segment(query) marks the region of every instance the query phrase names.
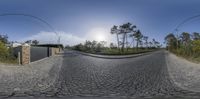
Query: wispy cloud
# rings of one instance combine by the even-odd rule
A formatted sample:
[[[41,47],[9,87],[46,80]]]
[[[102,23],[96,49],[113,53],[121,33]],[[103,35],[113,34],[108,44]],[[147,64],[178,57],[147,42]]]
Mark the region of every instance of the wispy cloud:
[[[42,44],[54,43],[52,44],[58,43],[58,39],[60,36],[60,43],[66,45],[73,45],[77,44],[82,43],[86,40],[85,39],[74,35],[70,33],[62,32],[58,32],[58,34],[57,36],[54,32],[50,32],[42,31],[38,33],[29,37],[24,38],[18,41],[23,42],[27,40],[37,40]]]
[[[93,29],[86,34],[85,36],[81,37],[78,36],[71,33],[67,33],[62,31],[58,31],[57,34],[53,32],[42,31],[31,36],[18,40],[20,42],[24,42],[28,40],[38,40],[40,44],[57,44],[58,42],[59,36],[60,38],[60,43],[64,45],[75,45],[80,43],[84,43],[87,40],[94,41],[92,40],[100,41],[102,40],[107,42],[107,46],[108,45],[112,42],[115,43],[115,35],[111,35],[109,32],[104,29],[100,28],[95,28]]]

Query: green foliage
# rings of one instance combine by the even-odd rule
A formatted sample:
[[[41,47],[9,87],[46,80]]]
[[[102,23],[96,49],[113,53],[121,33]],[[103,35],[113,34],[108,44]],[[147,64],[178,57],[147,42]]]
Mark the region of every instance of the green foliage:
[[[180,56],[181,56],[195,60],[198,59],[199,61],[200,57],[200,34],[196,32],[191,35],[189,33],[185,32],[183,32],[180,36],[176,38],[174,35],[174,34],[171,33],[166,36],[165,39],[167,43],[167,49],[172,52]],[[192,40],[191,38],[192,36]]]
[[[142,53],[152,51],[156,49],[151,48],[147,49],[145,48],[138,48],[138,51],[137,48],[126,48],[126,51],[122,52],[112,43],[110,43],[110,47],[108,47],[106,46],[106,42],[104,41],[99,42],[95,41],[87,41],[83,44],[79,44],[72,47],[73,50],[83,51],[84,52],[97,54],[112,55],[126,55],[131,54]]]
[[[91,41],[85,40],[87,41],[83,44],[81,43],[77,45],[73,46],[73,48],[72,49],[80,51],[88,52],[93,53],[102,52],[100,51],[106,48],[106,46],[105,48],[106,42],[104,41],[99,42],[95,41]]]
[[[4,43],[0,41],[0,60],[2,60],[6,59],[9,55],[9,54],[8,47],[7,49]]]
[[[167,49],[171,51],[172,51],[177,48],[177,39],[174,35],[174,34],[171,33],[169,34],[165,37],[165,40],[167,44]]]
[[[195,56],[196,57],[200,55],[200,40],[196,40],[192,41],[192,47],[193,45],[192,50]]]
[[[0,35],[0,42],[4,43],[4,44],[8,43],[8,36],[6,35]]]
[[[12,48],[7,47],[6,45],[8,42],[8,37],[5,35],[0,35],[0,62],[7,63],[17,63],[17,59],[13,56],[12,51],[13,51]]]

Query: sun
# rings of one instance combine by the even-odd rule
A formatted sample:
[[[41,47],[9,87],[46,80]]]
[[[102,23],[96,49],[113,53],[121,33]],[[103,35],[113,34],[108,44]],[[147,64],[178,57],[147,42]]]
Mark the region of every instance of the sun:
[[[105,34],[102,32],[97,32],[95,36],[96,41],[105,41],[106,39]]]
[[[92,39],[96,41],[106,41],[107,37],[106,36],[107,33],[105,29],[103,28],[95,28],[91,30],[90,33]]]

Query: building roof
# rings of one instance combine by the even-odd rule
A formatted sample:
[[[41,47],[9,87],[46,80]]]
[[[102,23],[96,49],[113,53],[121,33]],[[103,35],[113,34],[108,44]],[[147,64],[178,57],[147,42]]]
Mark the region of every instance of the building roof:
[[[61,44],[39,44],[37,45],[33,45],[31,46],[35,46],[48,47],[54,47],[59,48],[59,47],[63,48],[65,47]]]

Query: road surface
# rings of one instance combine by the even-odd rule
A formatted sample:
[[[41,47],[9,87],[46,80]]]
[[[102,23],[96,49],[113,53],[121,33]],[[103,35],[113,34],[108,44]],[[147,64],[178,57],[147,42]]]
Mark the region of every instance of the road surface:
[[[63,64],[58,81],[58,85],[59,89],[57,90],[59,95],[68,96],[80,96],[110,97],[145,97],[149,98],[154,97],[184,97],[197,96],[198,98],[198,93],[190,92],[177,87],[172,81],[169,76],[165,58],[165,54],[164,51],[158,51],[151,54],[133,58],[117,59],[108,59],[98,58],[87,56],[81,55],[77,53],[69,51],[65,53],[64,58]]]
[[[107,59],[88,56],[83,55],[76,52],[70,51],[66,51],[63,56],[64,58],[62,66],[60,71],[59,76],[54,87],[48,92],[43,93],[44,98],[38,98],[41,99],[46,98],[46,96],[50,96],[54,98],[60,97],[64,99],[66,97],[74,99],[111,99],[107,97],[112,97],[113,99],[140,98],[156,98],[160,99],[167,98],[199,98],[200,94],[182,89],[176,86],[170,78],[169,76],[168,69],[166,64],[165,53],[164,51],[158,51],[142,56],[132,58],[116,59]],[[14,99],[19,99],[16,97],[11,97]],[[34,97],[28,97],[31,99]],[[27,97],[23,98],[27,99]],[[40,97],[40,95],[37,96]],[[22,99],[22,97],[19,98]]]

